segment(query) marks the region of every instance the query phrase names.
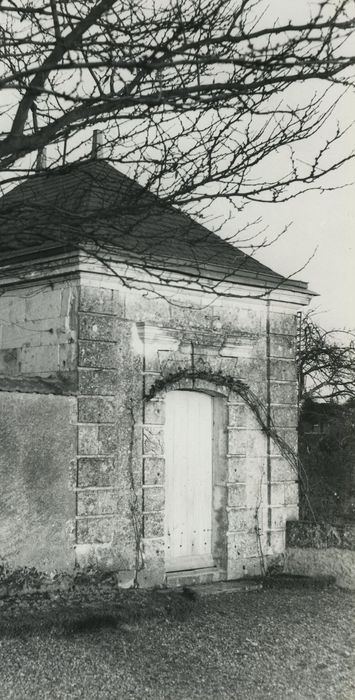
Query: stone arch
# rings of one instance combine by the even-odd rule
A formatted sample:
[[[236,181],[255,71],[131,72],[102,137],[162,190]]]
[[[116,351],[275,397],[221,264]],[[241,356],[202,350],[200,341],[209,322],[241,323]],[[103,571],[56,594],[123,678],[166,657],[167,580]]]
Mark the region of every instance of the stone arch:
[[[183,370],[156,380],[151,386],[145,397],[145,424],[143,428],[144,474],[144,541],[159,533],[163,544],[164,532],[164,429],[164,408],[166,392],[175,390],[203,392],[213,397],[214,411],[213,429],[214,433],[213,517],[213,557],[220,578],[237,578],[247,573],[260,573],[260,557],[255,518],[256,506],[260,505],[260,521],[264,519],[266,511],[266,485],[263,481],[265,473],[266,453],[266,436],[263,427],[248,402],[248,388],[242,381],[216,374]],[[155,481],[161,497],[156,499],[154,507],[161,504],[161,512],[147,510],[146,503],[152,503],[152,486],[154,465],[155,467]],[[145,525],[154,519],[160,521],[160,529],[153,532]],[[260,529],[266,529],[265,523],[259,522]]]

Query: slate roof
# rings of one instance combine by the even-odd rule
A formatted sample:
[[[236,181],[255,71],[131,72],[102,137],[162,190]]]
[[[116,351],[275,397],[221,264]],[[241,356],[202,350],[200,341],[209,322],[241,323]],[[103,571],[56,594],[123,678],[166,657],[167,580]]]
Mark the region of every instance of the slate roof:
[[[0,198],[0,263],[21,255],[60,247],[69,250],[89,242],[97,243],[104,258],[106,251],[116,251],[134,258],[138,264],[156,266],[173,271],[184,270],[184,274],[197,275],[219,280],[227,277],[228,281],[271,287],[277,286],[288,290],[307,291],[307,283],[286,279],[224,240],[177,209],[161,201],[134,181],[103,160],[88,160],[52,171],[39,173]]]

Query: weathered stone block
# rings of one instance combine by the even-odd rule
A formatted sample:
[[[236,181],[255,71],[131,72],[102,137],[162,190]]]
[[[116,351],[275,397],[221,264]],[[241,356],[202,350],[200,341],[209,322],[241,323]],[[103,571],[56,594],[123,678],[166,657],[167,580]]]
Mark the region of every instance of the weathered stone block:
[[[165,420],[165,406],[164,401],[160,400],[152,400],[145,403],[144,410],[144,422],[147,424],[164,424]]]
[[[281,358],[294,359],[296,350],[296,341],[294,336],[277,335],[271,334],[270,337],[270,353],[271,357],[277,357]]]
[[[89,396],[87,397],[78,397],[78,414],[79,422],[102,423],[108,422],[109,423],[115,421],[117,414],[117,407],[115,398],[105,397],[93,397]]]
[[[78,458],[78,488],[100,486],[108,486],[115,485],[115,461],[111,458],[88,457]]]
[[[296,429],[285,429],[278,427],[277,429],[277,433],[281,440],[285,442],[288,447],[295,452],[297,452],[298,442],[298,437]],[[278,445],[276,441],[272,439],[270,448],[272,456],[283,456],[282,452],[282,448]]]
[[[255,509],[241,508],[239,509],[230,509],[228,513],[228,532],[243,530],[241,531],[254,531],[255,525],[256,527]]]
[[[134,543],[122,541],[119,549],[111,542],[97,543],[77,544],[75,548],[76,558],[77,565],[85,569],[94,567],[103,570],[111,571],[128,570],[134,566]]]
[[[113,315],[122,313],[123,309],[123,302],[120,301],[120,296],[118,290],[108,289],[101,287],[97,287],[81,286],[80,291],[80,311],[101,314],[109,314]]]
[[[243,429],[238,430],[233,428],[228,431],[228,454],[233,455],[243,455],[251,457],[262,457],[266,454],[267,444],[265,435],[261,430]]]
[[[285,502],[285,487],[284,483],[272,483],[271,486],[271,504],[277,506],[277,505],[284,506]]]
[[[287,460],[280,456],[279,457],[273,456],[271,459],[271,469],[272,481],[295,481],[297,478],[297,473],[295,469]]]
[[[235,329],[241,332],[250,332],[259,333],[263,330],[265,311],[262,307],[239,308],[235,304],[221,307],[220,312],[220,319],[223,327]],[[213,314],[217,314],[217,309],[215,309]]]
[[[143,488],[143,506],[144,512],[160,511],[164,508],[165,498],[165,493],[163,487],[148,486]]]
[[[271,529],[277,529],[284,528],[286,520],[286,509],[282,506],[273,506],[271,509]]]
[[[39,294],[32,295],[26,298],[25,303],[25,316],[26,320],[33,320],[61,317],[62,290],[59,288],[55,288],[55,289],[43,291]]]
[[[245,507],[246,501],[246,484],[239,483],[234,485],[229,485],[228,490],[228,505],[231,507],[236,507],[240,508]]]
[[[79,318],[79,338],[82,340],[92,340],[113,341],[117,341],[118,337],[118,324],[116,318],[112,316],[101,316],[97,314],[90,314],[81,312]]]
[[[163,431],[159,428],[143,426],[143,451],[144,455],[151,455],[157,456],[162,455],[164,451],[163,446]]]
[[[78,453],[81,455],[94,455],[99,453],[98,445],[98,426],[92,425],[78,425]]]
[[[116,370],[102,369],[89,369],[79,368],[78,373],[79,389],[79,393],[85,394],[102,395],[114,395],[118,388],[118,374]]]
[[[116,425],[100,425],[98,429],[98,448],[100,454],[112,454],[117,450],[118,444],[117,428]]]
[[[165,579],[164,548],[164,540],[156,538],[157,539],[145,539],[143,542],[143,558],[144,564],[143,569],[138,572],[138,580],[140,586],[147,586],[162,585]]]
[[[228,429],[228,455],[246,455],[248,438],[246,430]]]
[[[111,369],[117,367],[117,348],[116,343],[103,341],[85,341],[81,340],[78,344],[78,365],[84,367],[91,367]]]
[[[155,373],[151,374],[144,374],[143,379],[143,391],[145,396],[148,396],[152,389],[156,383],[156,382],[161,380],[161,374],[159,373]]]
[[[160,457],[145,457],[143,462],[144,466],[144,484],[158,485],[164,483],[165,471],[165,462],[164,458]]]
[[[270,534],[270,541],[271,543],[270,548],[273,554],[282,554],[285,550],[285,532],[284,528],[279,530],[272,530]]]
[[[298,521],[299,515],[299,509],[298,505],[294,504],[295,505],[289,505],[285,506],[285,521]]]
[[[275,359],[271,358],[270,363],[270,376],[271,380],[296,381],[297,379],[297,375],[295,362],[291,360],[279,359]]]
[[[20,323],[24,323],[26,316],[26,302],[25,298],[18,297],[11,300],[8,299],[9,306],[8,310],[9,312],[8,317],[8,321],[13,324]],[[5,320],[2,312],[0,317]]]
[[[244,405],[236,404],[238,405],[229,404],[228,410],[229,416],[229,426],[246,427],[244,428],[257,429],[261,427],[256,416],[250,407],[245,404]]]
[[[270,329],[271,333],[280,334],[291,335],[295,336],[297,333],[297,316],[294,314],[287,314],[280,312],[276,312],[272,311],[270,314]]]
[[[276,427],[286,428],[291,427],[296,429],[298,424],[298,412],[297,407],[281,406],[271,407],[271,417],[273,422]]]
[[[76,429],[71,423],[71,415],[77,401],[73,397],[13,392],[9,393],[1,391],[0,396],[1,427],[0,432],[0,547],[2,561],[12,568],[25,567],[35,567],[38,571],[69,570],[74,566],[75,495],[70,478],[70,468],[72,463],[76,464]]]
[[[75,341],[71,342],[68,338],[68,342],[62,343],[58,345],[58,352],[59,366],[60,370],[64,372],[66,371],[75,370],[77,366],[77,345]]]
[[[144,514],[143,522],[144,528],[144,537],[150,538],[151,537],[164,537],[164,512],[156,512],[152,513]]]
[[[117,513],[118,501],[118,496],[116,491],[106,490],[100,490],[98,491],[91,490],[87,491],[77,491],[77,513],[79,516],[92,515],[104,515]]]
[[[59,353],[57,344],[43,347],[31,345],[22,347],[20,356],[21,370],[24,373],[46,373],[59,370]]]
[[[249,477],[259,476],[264,472],[266,472],[266,458],[261,458],[251,459],[247,456],[243,457],[232,456],[234,457],[228,457],[228,482],[234,483],[235,482],[246,482]]]
[[[285,505],[297,505],[299,501],[299,486],[297,482],[288,482],[284,484],[284,499]]]
[[[8,375],[17,375],[20,371],[20,349],[16,348],[10,348],[6,349],[0,350],[0,373]]]
[[[273,379],[270,384],[271,404],[289,404],[297,407],[297,383],[296,381],[284,383],[281,383]]]
[[[258,554],[258,541],[256,532],[247,532],[237,531],[239,532],[232,533],[228,535],[228,557],[231,561],[241,558],[243,559],[248,557],[257,556]]]
[[[114,529],[114,519],[111,517],[92,517],[88,518],[84,518],[77,520],[77,544],[96,543],[103,543],[111,541]]]

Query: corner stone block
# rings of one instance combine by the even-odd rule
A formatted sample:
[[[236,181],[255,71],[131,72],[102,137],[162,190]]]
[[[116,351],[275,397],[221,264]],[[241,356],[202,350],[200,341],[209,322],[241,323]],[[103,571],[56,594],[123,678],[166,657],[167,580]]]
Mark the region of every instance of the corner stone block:
[[[86,425],[88,426],[78,425],[78,453],[81,455],[93,455],[98,454],[98,426]]]
[[[246,482],[249,477],[260,479],[264,473],[266,475],[266,457],[250,459],[249,457],[239,457],[228,457],[228,482],[232,484],[238,482]]]
[[[248,557],[258,556],[258,541],[256,532],[245,532],[239,531],[228,535],[228,558],[232,562],[233,560],[244,559]]]
[[[289,429],[277,428],[276,431],[281,440],[285,442],[288,447],[295,452],[297,452],[298,444],[298,437],[296,429]],[[270,448],[272,456],[283,456],[282,451],[277,442],[272,439]]]
[[[270,382],[271,404],[289,404],[297,408],[298,391],[297,390],[297,381],[285,382],[280,382],[275,380]]]
[[[284,506],[285,502],[285,484],[283,483],[272,483],[271,486],[271,505],[274,506]]]
[[[281,406],[271,407],[271,417],[273,422],[276,427],[286,428],[291,427],[296,429],[298,424],[298,414],[297,407]]]
[[[294,337],[297,333],[297,316],[293,314],[287,314],[280,312],[276,312],[270,311],[270,329],[271,333],[289,335]]]
[[[293,505],[297,505],[299,501],[299,487],[297,482],[289,482],[284,484],[285,504],[286,506]]]
[[[145,539],[143,543],[143,554],[144,558],[145,566],[164,568],[164,561],[165,557],[164,542],[163,538],[153,538],[151,539]]]
[[[115,464],[112,458],[83,457],[78,459],[78,487],[80,488],[100,486],[110,486],[115,485]]]
[[[113,395],[117,392],[118,384],[118,378],[116,370],[102,369],[87,369],[79,368],[78,372],[79,376],[79,392],[85,394],[91,394],[95,395],[99,394],[104,395]]]
[[[282,506],[278,506],[280,507],[272,507],[271,512],[271,528],[274,529],[280,529],[285,527],[286,517],[286,511],[284,507]]]
[[[164,512],[157,512],[153,513],[144,514],[143,519],[143,530],[145,538],[149,538],[164,537]]]
[[[105,490],[103,491],[99,490],[99,491],[90,490],[88,491],[77,491],[77,510],[78,516],[109,515],[116,513],[118,505],[118,499],[116,491]]]
[[[228,410],[228,422],[230,427],[234,426],[241,427],[246,427],[246,421],[247,423],[246,414],[246,406],[242,404],[234,405],[229,403]]]
[[[299,509],[298,505],[287,505],[285,508],[285,520],[290,522],[291,521],[298,521],[299,517]]]
[[[270,363],[270,380],[297,381],[296,363],[291,360],[279,359],[275,359],[271,358]]]
[[[281,529],[283,530],[278,530],[272,531],[270,536],[271,540],[271,549],[273,554],[282,554],[285,550],[285,529]]]
[[[101,316],[97,314],[90,314],[81,312],[79,318],[79,340],[88,340],[117,341],[118,337],[118,325],[116,317],[110,316]]]
[[[103,398],[95,396],[79,396],[78,401],[78,413],[79,423],[112,423],[115,421],[117,414],[117,410],[116,399],[108,397]]]
[[[154,485],[158,485],[163,484],[164,480],[165,470],[165,462],[164,458],[160,457],[145,457],[143,462],[144,484]]]
[[[160,425],[164,424],[165,420],[164,402],[159,400],[152,400],[145,403],[144,410],[144,422],[147,424],[151,424]]]
[[[232,428],[228,430],[228,455],[238,455],[242,456],[247,454],[247,430],[238,430]]]
[[[241,482],[245,482],[247,478],[249,467],[248,461],[246,457],[231,456],[227,458],[228,462],[228,483]]]
[[[144,426],[143,431],[143,449],[144,455],[149,455],[156,456],[163,455],[163,431],[158,428]]]
[[[77,544],[98,543],[103,543],[111,541],[114,529],[114,518],[110,517],[94,517],[90,518],[85,518],[77,520]]]
[[[295,469],[287,460],[280,456],[280,457],[273,456],[271,459],[271,469],[272,481],[281,481],[285,482],[294,481],[299,477]]]
[[[238,509],[230,509],[228,513],[228,532],[239,531],[254,531],[256,524],[255,516],[255,512],[253,509],[243,508]]]
[[[118,290],[109,289],[101,287],[100,288],[96,287],[82,286],[80,289],[80,311],[84,311],[90,313],[114,315],[119,313],[123,308],[123,304],[121,304]]]
[[[165,493],[163,487],[150,487],[143,487],[143,509],[145,513],[155,511],[160,511],[164,508],[165,502]]]
[[[234,485],[229,485],[228,490],[228,505],[231,507],[244,508],[247,501],[246,484],[240,484]]]
[[[296,347],[295,336],[290,336],[278,335],[270,334],[270,353],[272,357],[277,357],[281,358],[294,359],[296,351]]]
[[[98,448],[100,454],[112,454],[117,450],[118,446],[117,429],[115,425],[100,425],[98,428]]]
[[[92,367],[110,369],[116,368],[117,364],[117,348],[116,343],[103,341],[88,341],[80,340],[78,344],[78,360],[79,366],[86,367]]]

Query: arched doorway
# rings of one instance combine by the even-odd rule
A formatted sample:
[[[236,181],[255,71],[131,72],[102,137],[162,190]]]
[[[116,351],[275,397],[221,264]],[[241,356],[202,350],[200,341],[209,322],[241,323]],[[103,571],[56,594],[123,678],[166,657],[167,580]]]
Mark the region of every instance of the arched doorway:
[[[181,571],[213,566],[212,547],[213,549],[212,522],[213,466],[213,400],[210,395],[197,391],[175,390],[166,393],[165,454],[166,473],[165,494],[165,558],[167,571]]]

